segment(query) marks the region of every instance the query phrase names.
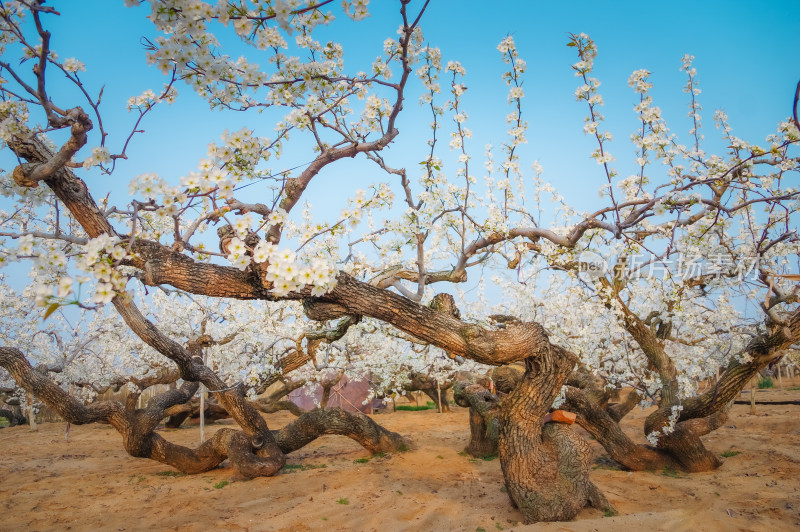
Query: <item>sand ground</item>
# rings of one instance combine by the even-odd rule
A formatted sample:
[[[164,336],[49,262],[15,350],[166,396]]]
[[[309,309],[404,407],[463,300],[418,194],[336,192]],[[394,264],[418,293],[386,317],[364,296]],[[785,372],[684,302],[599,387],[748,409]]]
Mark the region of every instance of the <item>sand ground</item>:
[[[749,406],[735,405],[726,426],[704,438],[713,453],[735,452],[718,471],[688,475],[662,471],[630,473],[597,466],[591,476],[620,514],[606,518],[600,510],[584,509],[574,521],[522,526],[520,513],[512,508],[504,491],[499,461],[474,460],[459,454],[469,438],[468,411],[458,408],[448,415],[431,411],[378,414],[375,419],[388,428],[410,437],[416,448],[405,453],[374,457],[349,439],[326,436],[290,456],[289,467],[275,477],[241,481],[227,465],[203,474],[188,477],[154,461],[129,457],[122,448],[120,436],[112,428],[99,425],[73,426],[67,442],[63,423],[40,424],[37,433],[24,426],[0,429],[0,530],[253,530],[313,530],[436,531],[559,530],[579,531],[612,530],[773,531],[800,530],[800,405],[758,406],[756,415],[749,415]],[[800,399],[800,385],[786,382],[783,390],[758,391],[759,400]],[[199,428],[162,429],[164,437],[187,445],[199,441]],[[643,417],[649,412],[637,409],[625,419],[626,432],[640,438]],[[272,429],[291,421],[292,415],[281,413],[266,416]],[[225,420],[206,428],[209,433],[231,423]],[[603,456],[603,448],[593,442],[595,457]]]

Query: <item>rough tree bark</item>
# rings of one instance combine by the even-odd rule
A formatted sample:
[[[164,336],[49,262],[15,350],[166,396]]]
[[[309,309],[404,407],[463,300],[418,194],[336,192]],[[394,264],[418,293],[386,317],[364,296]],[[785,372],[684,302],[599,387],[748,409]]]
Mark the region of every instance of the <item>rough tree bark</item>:
[[[545,422],[561,384],[571,371],[575,361],[574,355],[552,344],[525,361],[525,371],[510,367],[497,368],[493,373],[497,394],[492,393],[480,384],[458,381],[453,388],[457,404],[470,407],[471,438],[466,450],[471,455],[480,457],[499,453],[507,489],[512,502],[519,508],[527,522],[570,519],[588,503],[600,509],[610,508],[610,504],[588,478],[591,463],[588,444],[567,426]]]
[[[260,389],[256,391],[261,393],[259,398],[252,403],[255,408],[264,413],[272,413],[285,410],[296,416],[301,415],[307,411],[302,409],[291,401],[284,399],[289,393],[301,387],[306,383],[306,379],[299,379],[283,378],[283,376],[291,371],[300,367],[310,359],[302,352],[302,363],[299,363],[298,357],[293,357],[298,363],[293,367],[289,368],[286,364],[287,360],[283,359],[280,363],[283,369],[283,374],[277,374],[265,380]]]
[[[164,416],[164,410],[174,404],[186,401],[197,389],[197,383],[186,383],[179,389],[171,390],[151,399],[145,409],[133,410],[133,400],[127,406],[115,401],[106,401],[85,405],[76,400],[51,380],[33,369],[20,351],[14,348],[0,347],[0,363],[12,376],[18,384],[35,395],[53,409],[68,422],[77,425],[98,422],[111,424],[122,435],[124,448],[131,456],[151,458],[170,465],[183,472],[192,473],[204,471],[215,467],[230,455],[237,469],[249,470],[249,465],[242,451],[246,440],[229,433],[234,431],[227,431],[211,439],[197,449],[192,449],[169,443],[153,431]]]
[[[287,400],[263,402],[260,399],[253,402],[255,408],[264,413],[273,413],[285,410],[290,412],[293,415],[298,417],[307,411],[301,408],[291,401]]]
[[[278,472],[285,463],[285,457],[278,447],[265,421],[245,397],[243,384],[229,386],[197,356],[192,357],[185,348],[165,335],[142,315],[132,301],[117,295],[112,301],[118,311],[132,331],[149,345],[176,363],[183,379],[188,382],[202,382],[219,403],[239,425],[250,442],[249,447],[252,453],[252,460],[260,463],[261,467],[253,467],[248,463],[248,471],[241,471],[244,476],[269,476]],[[180,402],[186,402],[192,395],[188,395]]]
[[[168,408],[165,412],[169,416],[165,422],[165,426],[169,428],[178,428],[188,419],[195,420],[200,418],[200,399],[194,396],[188,402]],[[249,403],[258,411],[264,413],[274,413],[285,410],[296,416],[300,416],[306,411],[291,401],[279,399],[287,394],[294,388],[290,388],[277,397],[261,397]],[[211,422],[232,417],[212,397],[204,403],[204,414],[206,422]]]
[[[525,372],[520,382],[500,403],[500,433],[498,441],[499,455],[509,496],[523,514],[525,522],[569,520],[588,504],[601,509],[609,508],[610,504],[589,479],[590,457],[588,444],[570,428],[556,423],[548,423],[542,426],[542,419],[549,411],[561,387],[578,360],[573,354],[548,342],[542,344],[525,359]]]
[[[303,379],[298,380],[285,377],[311,360],[313,358],[307,353],[313,349],[310,345],[307,350],[299,348],[281,359],[278,363],[279,371],[264,378],[255,391],[260,397],[250,404],[257,410],[263,413],[273,413],[286,410],[296,416],[302,415],[305,411],[292,402],[281,399],[292,391],[301,387],[307,382]],[[200,402],[198,398],[192,398],[188,403],[171,407],[167,412],[170,416],[164,424],[170,428],[178,428],[187,419],[198,419],[200,412]],[[212,421],[230,417],[226,410],[212,398],[205,402],[205,420]],[[343,329],[350,324],[350,320],[346,319],[347,323],[340,325],[338,329]],[[312,344],[319,340],[311,340]]]
[[[501,398],[511,392],[521,381],[524,375],[524,371],[521,367],[509,366],[501,366],[491,370],[491,376],[487,378],[478,378],[473,374],[462,375],[457,378],[453,387],[455,403],[461,406],[470,408],[470,440],[465,450],[469,454],[476,457],[498,455],[498,443],[500,422],[499,417],[499,407]],[[493,382],[494,392],[490,391]]]

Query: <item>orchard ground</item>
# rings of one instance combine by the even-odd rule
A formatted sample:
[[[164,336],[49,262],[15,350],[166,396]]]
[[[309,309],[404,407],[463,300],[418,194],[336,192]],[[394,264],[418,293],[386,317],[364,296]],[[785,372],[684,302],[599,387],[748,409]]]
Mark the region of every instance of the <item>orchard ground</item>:
[[[600,446],[592,442],[596,466],[591,476],[620,514],[613,517],[587,507],[572,522],[520,525],[521,514],[512,508],[506,495],[498,460],[478,460],[459,454],[469,438],[468,410],[456,407],[450,415],[433,411],[399,412],[375,415],[381,425],[412,438],[415,448],[405,453],[372,457],[351,439],[327,435],[289,456],[288,466],[276,477],[241,481],[227,465],[204,474],[188,476],[153,461],[128,457],[115,430],[103,425],[73,426],[66,442],[63,423],[43,423],[35,433],[26,426],[0,429],[0,530],[378,530],[383,531],[418,530],[560,530],[579,531],[610,530],[775,531],[800,529],[800,405],[758,405],[754,416],[747,405],[735,405],[724,427],[703,438],[709,449],[728,458],[719,470],[689,475],[668,471],[629,473],[615,469]],[[758,390],[758,400],[800,400],[800,380],[784,380],[782,389]],[[161,430],[164,437],[183,444],[195,444],[200,429],[192,427]],[[629,435],[640,434],[645,411],[637,409],[622,422]],[[293,419],[288,412],[266,416],[271,428],[277,428]],[[231,423],[226,421],[208,426],[207,434]]]

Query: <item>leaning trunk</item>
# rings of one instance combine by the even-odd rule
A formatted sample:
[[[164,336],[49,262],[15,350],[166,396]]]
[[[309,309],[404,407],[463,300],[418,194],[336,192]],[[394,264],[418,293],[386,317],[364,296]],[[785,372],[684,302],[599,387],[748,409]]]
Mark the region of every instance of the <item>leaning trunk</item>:
[[[584,390],[570,386],[569,385],[566,390],[566,401],[564,407],[577,415],[577,423],[594,437],[604,448],[610,457],[618,463],[622,468],[633,471],[672,469],[682,469],[678,461],[673,458],[669,453],[651,446],[637,444],[623,431],[619,424],[619,420],[612,415],[611,407],[605,407],[592,400],[591,394]]]
[[[301,448],[322,435],[339,435],[349,437],[373,453],[406,451],[409,447],[408,441],[402,436],[386,429],[361,412],[348,412],[341,408],[317,408],[304,413],[295,420],[283,428],[271,432],[282,452],[289,453]]]

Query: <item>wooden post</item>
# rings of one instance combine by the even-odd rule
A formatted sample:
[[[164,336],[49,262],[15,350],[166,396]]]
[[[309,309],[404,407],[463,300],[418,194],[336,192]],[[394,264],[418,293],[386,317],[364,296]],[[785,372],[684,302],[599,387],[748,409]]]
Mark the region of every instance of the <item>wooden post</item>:
[[[69,439],[70,430],[71,426],[70,422],[67,422],[66,424],[64,437],[65,441],[68,441]],[[71,383],[70,386],[70,395],[74,391],[74,387]]]
[[[30,393],[26,394],[27,402],[27,407],[29,422],[30,430],[35,431],[39,431],[36,423],[34,410],[33,405],[33,397]]]
[[[344,404],[343,401],[350,405],[356,412],[361,412],[361,409],[355,405],[346,398],[341,394],[341,386],[339,390],[337,390],[334,386],[333,391],[335,395],[339,397],[340,407],[342,409]]]
[[[755,415],[756,413],[755,407],[756,403],[756,388],[757,376],[754,376],[751,380],[751,387],[750,410],[750,415]]]
[[[199,389],[200,395],[200,444],[204,443],[205,439],[204,428],[205,400],[205,395],[206,389],[204,384],[200,383]],[[207,354],[204,348],[202,350],[202,358],[203,364],[206,364]],[[205,329],[205,320],[202,326],[204,333]]]
[[[440,381],[438,377],[438,359],[434,359],[436,379],[437,385],[438,407],[438,411],[440,414],[443,413],[442,406],[441,394]]]
[[[205,440],[204,433],[204,421],[205,387],[201,382],[199,389],[200,395],[200,441],[201,445]]]

